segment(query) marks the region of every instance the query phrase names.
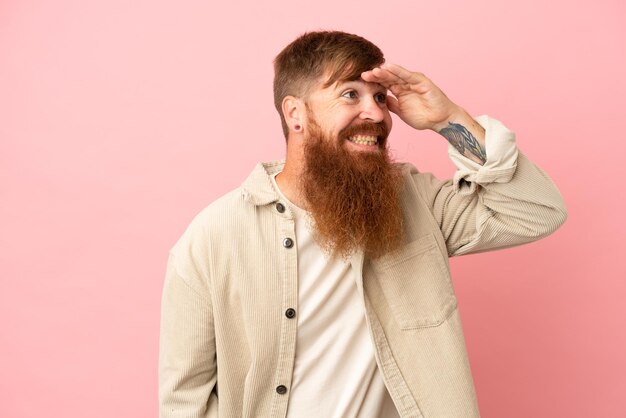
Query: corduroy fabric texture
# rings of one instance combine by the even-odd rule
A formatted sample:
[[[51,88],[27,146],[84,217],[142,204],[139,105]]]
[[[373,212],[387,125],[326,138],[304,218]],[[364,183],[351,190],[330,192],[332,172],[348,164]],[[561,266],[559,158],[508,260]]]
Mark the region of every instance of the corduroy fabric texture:
[[[227,417],[286,417],[295,351],[297,321],[284,315],[288,308],[298,309],[296,245],[289,246],[285,238],[295,239],[294,222],[289,210],[279,211],[275,205],[280,200],[268,177],[282,168],[282,161],[258,165],[243,185],[214,202],[197,216],[171,251],[163,292],[159,376],[160,413],[162,418]],[[519,151],[516,167],[503,173],[507,178],[467,172],[450,180],[439,180],[429,173],[422,173],[410,164],[403,164],[405,178],[402,200],[406,230],[406,246],[377,260],[367,260],[358,252],[350,260],[365,306],[368,325],[379,368],[400,415],[404,417],[446,418],[478,417],[479,413],[455,295],[449,273],[448,257],[505,248],[534,241],[550,234],[565,221],[567,214],[561,194],[548,176]],[[493,119],[488,119],[489,124],[500,124]]]

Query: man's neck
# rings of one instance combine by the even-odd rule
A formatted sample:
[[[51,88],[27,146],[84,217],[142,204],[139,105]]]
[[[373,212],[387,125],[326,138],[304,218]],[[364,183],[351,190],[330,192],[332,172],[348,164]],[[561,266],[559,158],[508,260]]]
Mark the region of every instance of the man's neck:
[[[304,134],[290,135],[287,144],[285,163],[282,171],[275,177],[278,187],[285,197],[291,202],[300,208],[307,210],[308,205],[300,187],[300,180],[302,176],[306,162],[304,148]]]
[[[306,210],[307,207],[306,200],[302,194],[298,182],[302,170],[301,166],[297,166],[288,157],[283,169],[275,178],[277,184],[282,194],[292,203],[298,207]]]

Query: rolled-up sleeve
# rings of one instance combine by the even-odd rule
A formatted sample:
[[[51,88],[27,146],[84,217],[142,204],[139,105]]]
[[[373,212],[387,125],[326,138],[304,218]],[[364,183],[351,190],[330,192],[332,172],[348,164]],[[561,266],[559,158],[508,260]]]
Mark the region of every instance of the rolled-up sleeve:
[[[482,166],[463,156],[451,144],[448,150],[450,158],[458,168],[452,179],[440,180],[430,173],[420,173],[416,168],[413,172],[413,179],[418,191],[425,199],[442,232],[450,256],[474,253],[510,247],[534,241],[550,234],[566,221],[567,213],[564,201],[556,185],[544,171],[529,160],[517,147],[514,133],[498,120],[482,115],[474,119],[485,128],[486,162]]]
[[[477,184],[494,182],[503,183],[510,181],[517,167],[518,150],[516,144],[515,134],[499,121],[486,115],[482,115],[474,118],[485,130],[485,145],[487,158],[485,164],[481,165],[461,154],[452,144],[448,143],[448,155],[457,168],[452,182],[458,186],[459,182],[463,181],[474,186],[461,190],[462,193],[469,194],[473,193]]]

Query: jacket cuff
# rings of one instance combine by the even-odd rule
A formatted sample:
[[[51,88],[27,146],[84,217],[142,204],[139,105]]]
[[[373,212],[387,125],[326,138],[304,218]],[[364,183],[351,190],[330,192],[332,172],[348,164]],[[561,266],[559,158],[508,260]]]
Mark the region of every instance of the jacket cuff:
[[[454,174],[453,183],[463,195],[474,193],[477,184],[504,183],[510,181],[517,167],[518,150],[516,145],[515,134],[499,121],[486,115],[482,115],[474,118],[485,130],[485,143],[487,159],[483,166],[462,155],[454,146],[448,143],[448,155],[458,169]]]

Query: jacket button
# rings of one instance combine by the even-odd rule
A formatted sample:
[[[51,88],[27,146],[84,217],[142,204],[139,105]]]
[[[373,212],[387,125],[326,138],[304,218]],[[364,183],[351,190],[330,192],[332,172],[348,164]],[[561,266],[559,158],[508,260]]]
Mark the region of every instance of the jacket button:
[[[296,311],[292,308],[288,308],[285,312],[286,317],[290,319],[294,318],[296,315]]]
[[[282,385],[280,385],[276,387],[276,391],[277,393],[282,395],[286,393],[287,391],[287,390],[286,386]]]
[[[278,202],[275,206],[277,211],[280,213],[283,213],[285,211],[285,207],[282,203]]]
[[[283,246],[286,248],[291,248],[293,245],[293,240],[289,238],[285,238],[283,241]]]

